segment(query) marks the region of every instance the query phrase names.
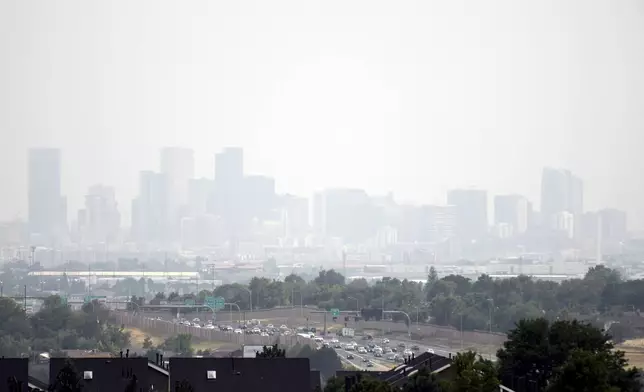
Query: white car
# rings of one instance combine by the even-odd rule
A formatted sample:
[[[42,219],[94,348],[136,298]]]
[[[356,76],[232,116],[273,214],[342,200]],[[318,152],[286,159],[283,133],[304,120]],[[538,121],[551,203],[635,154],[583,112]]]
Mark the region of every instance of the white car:
[[[252,331],[253,334],[260,334],[261,332],[262,331],[258,328],[254,328]]]
[[[384,344],[388,344],[390,343],[389,339],[386,339],[386,338],[382,340],[383,345]]]
[[[268,333],[264,332],[263,332],[259,335],[263,337],[268,337],[269,335]]]
[[[434,350],[431,348],[427,348],[426,351],[428,353],[435,354]]]
[[[267,328],[271,329],[274,328],[273,324],[269,324],[268,323]]]
[[[407,357],[411,356],[412,355],[412,351],[410,350],[405,350],[403,353],[404,356]]]
[[[215,329],[215,326],[211,324],[209,324],[204,327],[207,329]]]
[[[243,334],[243,331],[240,329],[235,329],[234,332],[236,334]]]
[[[284,330],[288,329],[288,326],[284,325],[282,325],[281,324],[280,329]]]

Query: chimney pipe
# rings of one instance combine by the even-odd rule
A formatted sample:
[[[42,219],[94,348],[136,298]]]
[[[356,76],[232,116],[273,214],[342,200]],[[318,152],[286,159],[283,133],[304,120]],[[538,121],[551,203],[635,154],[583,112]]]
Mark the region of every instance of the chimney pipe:
[[[126,358],[129,358],[129,349],[127,349],[126,352]]]

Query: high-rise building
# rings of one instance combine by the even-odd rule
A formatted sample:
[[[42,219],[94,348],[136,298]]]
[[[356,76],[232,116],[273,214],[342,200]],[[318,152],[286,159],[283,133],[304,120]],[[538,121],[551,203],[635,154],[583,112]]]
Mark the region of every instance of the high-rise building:
[[[166,222],[167,212],[166,190],[167,188],[165,175],[149,171],[144,171],[140,173],[139,192],[139,197],[133,202],[132,211],[132,226],[133,234],[139,242],[158,241],[163,241],[168,239]]]
[[[602,239],[606,241],[621,241],[627,238],[627,216],[626,212],[615,209],[605,209],[598,212],[600,219],[601,225]]]
[[[213,212],[223,218],[227,232],[233,245],[249,231],[250,222],[246,218],[247,214],[244,208],[246,199],[243,194],[244,188],[243,151],[241,148],[226,148],[222,152],[215,155],[215,195],[213,199]]]
[[[565,211],[569,212],[575,216],[580,216],[583,212],[583,184],[582,180],[575,176],[570,171],[550,168],[544,168],[542,175],[541,196],[541,211],[545,219],[551,219],[554,214]]]
[[[244,176],[243,161],[243,149],[235,147],[224,148],[223,152],[215,154],[215,179],[218,185],[221,184],[241,184]]]
[[[556,213],[552,215],[550,220],[551,224],[551,229],[564,234],[568,238],[572,239],[575,235],[575,218],[573,214],[569,212],[565,211],[561,211]]]
[[[29,228],[30,234],[39,235],[44,241],[51,241],[62,235],[66,225],[66,201],[61,194],[61,153],[59,149],[42,148],[29,150],[28,159],[28,194]]]
[[[194,176],[194,155],[193,150],[185,148],[173,147],[166,147],[161,150],[160,161],[161,174],[165,175],[166,196],[166,215],[164,225],[169,236],[175,240],[179,238],[181,229],[180,226],[181,218],[186,214],[189,192],[189,182]]]
[[[422,219],[420,224],[421,230],[419,237],[420,242],[440,243],[452,239],[456,235],[457,215],[457,208],[451,205],[445,206],[425,205],[420,208],[420,215]]]
[[[314,215],[316,228],[320,232],[326,237],[336,237],[341,239],[346,243],[360,243],[375,236],[378,226],[377,210],[373,205],[372,201],[365,191],[360,189],[343,189],[330,189],[315,197]],[[316,221],[322,226],[319,228]]]
[[[528,229],[530,210],[530,205],[525,197],[518,195],[497,195],[494,200],[494,208],[495,224],[497,225],[504,224],[504,235],[508,229],[505,225],[510,225],[510,235],[517,235],[525,233]]]
[[[283,217],[285,232],[285,236],[289,238],[303,238],[308,234],[309,226],[309,204],[307,198],[289,195],[284,196],[282,201],[283,209]]]
[[[466,241],[471,241],[480,239],[486,236],[488,232],[488,217],[487,192],[483,190],[467,189],[458,189],[448,192],[448,204],[455,207],[456,221],[456,237],[461,240]]]
[[[269,218],[271,212],[275,207],[276,202],[275,187],[275,180],[270,177],[258,175],[250,175],[244,177],[244,184],[242,193],[243,197],[244,207],[245,214],[247,218],[256,218],[261,221]]]
[[[114,188],[100,185],[96,185],[89,188],[87,195],[85,197],[85,211],[83,231],[80,233],[84,242],[92,244],[101,243],[112,243],[118,239],[120,228],[120,215],[118,209],[118,205],[116,201]]]
[[[191,179],[188,184],[188,215],[195,217],[203,215],[212,210],[210,207],[211,200],[214,195],[215,189],[215,184],[214,180],[203,178],[198,179]]]

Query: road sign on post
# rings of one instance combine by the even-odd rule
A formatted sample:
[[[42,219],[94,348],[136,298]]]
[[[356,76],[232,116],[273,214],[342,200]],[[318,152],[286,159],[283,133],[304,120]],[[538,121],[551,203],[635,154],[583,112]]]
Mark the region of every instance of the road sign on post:
[[[205,304],[209,307],[215,310],[219,310],[223,309],[225,305],[225,301],[223,297],[215,297],[209,296],[205,298]]]
[[[332,317],[339,317],[340,313],[340,310],[338,308],[334,308],[330,310],[331,312]]]
[[[65,295],[65,297],[61,297],[61,303],[63,306],[67,306],[68,304],[68,299]]]

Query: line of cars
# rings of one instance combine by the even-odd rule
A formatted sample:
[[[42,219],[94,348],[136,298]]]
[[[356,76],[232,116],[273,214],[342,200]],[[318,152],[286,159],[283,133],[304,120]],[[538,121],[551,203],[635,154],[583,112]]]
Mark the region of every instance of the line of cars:
[[[194,318],[192,321],[183,319],[177,319],[173,322],[183,325],[198,328],[213,329],[217,329],[221,331],[237,334],[268,336],[287,336],[292,335],[298,332],[298,329],[293,329],[285,325],[275,326],[272,324],[262,325],[259,320],[249,320],[244,323],[240,323],[236,325],[224,324],[214,325],[210,319],[204,323],[198,318]],[[302,327],[301,329],[306,329]]]
[[[355,341],[345,344],[337,343],[333,347],[343,349],[349,352],[348,359],[353,359],[352,350],[362,355],[371,354],[376,358],[382,358],[399,363],[403,363],[404,359],[413,355],[421,350],[418,345],[413,345],[408,348],[406,344],[401,342],[396,347],[391,347],[389,339],[381,339],[380,345],[376,343],[372,340],[364,346],[358,345]],[[426,351],[433,354],[434,350],[428,347]],[[363,360],[367,363],[367,357]]]

